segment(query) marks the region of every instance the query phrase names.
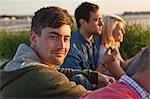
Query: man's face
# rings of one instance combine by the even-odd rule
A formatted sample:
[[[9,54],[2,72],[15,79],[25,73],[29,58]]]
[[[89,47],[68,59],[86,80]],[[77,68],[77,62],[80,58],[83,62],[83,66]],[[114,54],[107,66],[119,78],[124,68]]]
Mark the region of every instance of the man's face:
[[[91,16],[89,21],[87,22],[87,26],[86,27],[88,28],[86,28],[89,33],[93,34],[97,34],[101,33],[102,28],[104,24],[102,20],[102,16],[100,12],[100,10],[95,11],[97,12],[91,12]]]
[[[70,37],[71,29],[69,25],[62,25],[62,26],[58,28],[54,28],[48,27],[42,29],[41,32],[41,36],[39,36],[36,34],[35,33],[36,37],[36,39],[35,37],[36,42],[34,42],[35,50],[38,55],[43,63],[44,63],[48,65],[59,65],[63,63],[66,56],[70,47]]]

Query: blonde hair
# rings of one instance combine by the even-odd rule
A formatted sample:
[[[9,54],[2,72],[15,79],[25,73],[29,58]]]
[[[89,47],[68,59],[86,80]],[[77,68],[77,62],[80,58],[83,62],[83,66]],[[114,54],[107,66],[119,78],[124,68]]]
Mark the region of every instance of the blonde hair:
[[[107,15],[109,16],[105,16],[103,20],[104,22],[104,24],[101,35],[101,44],[104,45],[105,48],[107,48],[113,45],[115,47],[119,46],[117,45],[119,44],[116,44],[112,34],[114,29],[115,29],[116,25],[117,27],[118,22],[122,22],[125,27],[125,23],[124,19],[119,16],[115,15]]]

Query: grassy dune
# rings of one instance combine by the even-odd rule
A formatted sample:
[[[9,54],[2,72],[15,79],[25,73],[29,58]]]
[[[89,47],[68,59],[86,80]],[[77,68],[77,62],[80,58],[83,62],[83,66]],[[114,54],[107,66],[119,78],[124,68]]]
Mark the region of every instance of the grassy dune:
[[[140,24],[127,24],[126,31],[126,33],[124,37],[124,40],[121,46],[121,51],[124,58],[126,59],[133,56],[141,50],[141,48],[148,46],[150,46],[150,27],[144,27]]]
[[[13,57],[18,45],[21,43],[24,43],[29,44],[28,33],[28,31],[16,32],[7,32],[3,30],[4,31],[0,31],[0,56],[1,58],[10,59]]]
[[[139,51],[140,51],[142,47],[149,46],[150,46],[150,28],[148,27],[146,28],[139,24],[128,24],[126,28],[126,35],[125,33],[124,41],[121,45],[121,51],[124,58],[126,59],[134,55]],[[17,48],[20,43],[27,43],[25,44],[29,45],[28,32],[29,31],[15,32],[7,32],[3,30],[3,32],[1,29],[0,34],[0,58],[11,59],[14,55]],[[72,31],[73,31],[77,28],[75,26]]]

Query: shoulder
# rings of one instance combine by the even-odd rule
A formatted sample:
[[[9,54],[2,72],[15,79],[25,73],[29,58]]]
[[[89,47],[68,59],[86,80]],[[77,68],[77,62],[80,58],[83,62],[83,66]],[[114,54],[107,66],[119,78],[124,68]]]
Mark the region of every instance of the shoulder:
[[[28,72],[24,74],[24,79],[29,79],[25,81],[29,82],[27,84],[26,82],[27,90],[29,90],[31,88],[36,88],[37,90],[37,91],[41,92],[43,89],[43,91],[47,89],[48,87],[49,91],[56,90],[58,86],[59,88],[60,84],[65,83],[65,84],[62,85],[64,85],[67,83],[69,83],[69,79],[63,74],[59,72],[55,69],[43,67],[39,67],[41,68],[36,68],[31,71]]]
[[[71,41],[77,40],[75,39],[78,38],[80,33],[78,28],[76,31],[71,34]]]

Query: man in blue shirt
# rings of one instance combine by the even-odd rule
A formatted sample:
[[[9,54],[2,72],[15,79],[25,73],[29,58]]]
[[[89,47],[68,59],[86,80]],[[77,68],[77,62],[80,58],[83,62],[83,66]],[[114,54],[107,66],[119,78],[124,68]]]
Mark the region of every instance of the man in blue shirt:
[[[102,58],[100,64],[98,64],[98,55],[100,41],[99,34],[101,33],[102,27],[104,24],[102,20],[102,17],[99,6],[98,5],[87,2],[84,2],[78,6],[75,11],[75,17],[78,29],[73,33],[72,34],[71,39],[71,43],[69,52],[66,57],[64,63],[61,67],[66,68],[82,69],[80,70],[87,69],[96,70],[99,65],[102,69],[104,67],[100,65],[107,65],[110,61],[110,60],[115,58],[112,58],[112,57],[108,59],[108,57]],[[81,74],[77,74],[72,77],[71,80],[75,81],[77,84],[81,84],[84,85],[87,89],[94,90],[95,88],[86,78],[85,76]]]
[[[81,34],[79,29],[74,33],[72,34],[71,39],[71,47],[66,59],[65,60],[64,65],[63,63],[63,67],[66,67],[78,69],[87,69],[96,70],[98,61],[98,57],[99,45],[98,46],[99,42],[99,38],[98,36],[94,36],[94,37],[91,42],[87,41],[82,34]],[[90,54],[90,51],[94,51],[92,52]]]

